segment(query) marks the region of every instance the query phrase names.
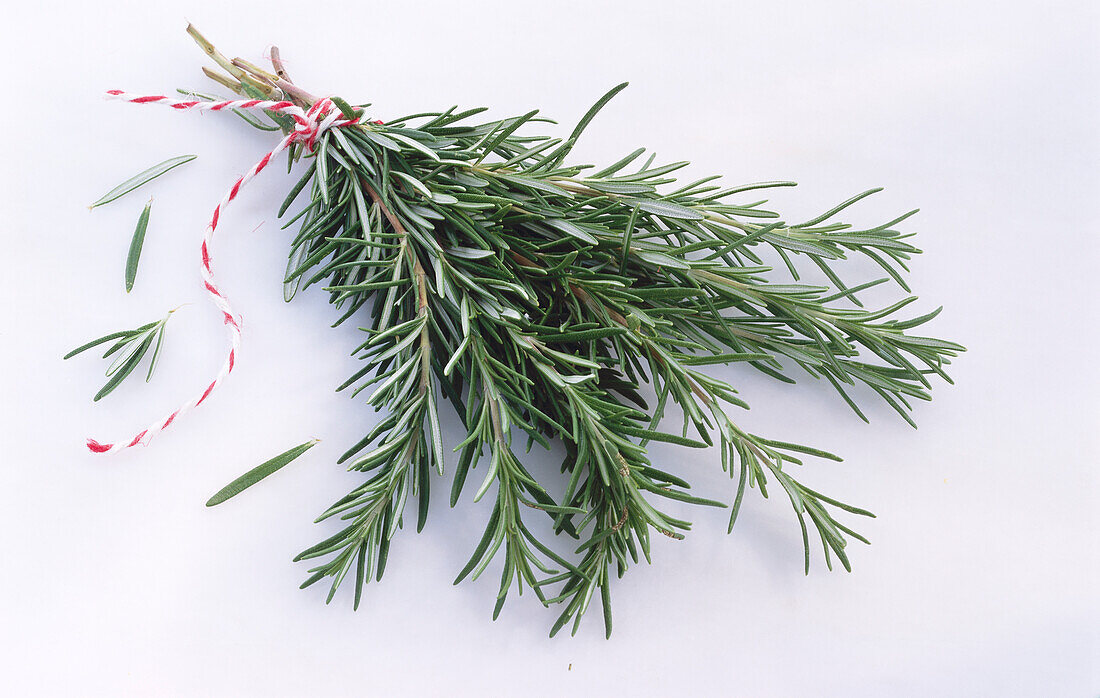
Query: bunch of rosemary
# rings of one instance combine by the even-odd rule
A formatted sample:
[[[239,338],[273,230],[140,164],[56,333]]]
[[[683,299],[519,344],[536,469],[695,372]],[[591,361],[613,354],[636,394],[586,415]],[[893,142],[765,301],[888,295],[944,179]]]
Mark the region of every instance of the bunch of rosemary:
[[[662,511],[663,498],[710,506],[726,504],[693,496],[682,476],[655,468],[646,455],[646,443],[657,440],[697,448],[718,444],[724,467],[736,483],[729,522],[731,531],[747,489],[782,488],[801,526],[808,572],[812,527],[831,569],[833,555],[848,570],[847,541],[865,539],[836,517],[840,513],[871,515],[803,485],[791,471],[804,455],[835,459],[832,454],[746,432],[729,416],[730,407],[747,407],[731,385],[704,372],[706,365],[738,363],[788,383],[795,368],[829,382],[860,417],[847,386],[866,384],[908,421],[911,400],[929,400],[930,381],[963,346],[909,333],[937,315],[900,316],[911,297],[880,309],[864,309],[858,293],[889,281],[909,292],[902,275],[915,248],[895,227],[915,212],[860,231],[833,218],[875,190],[860,194],[803,223],[789,224],[751,198],[760,190],[794,185],[778,181],[723,188],[713,176],[681,185],[672,175],[688,163],[660,164],[639,149],[604,168],[566,163],[571,150],[592,118],[626,83],[604,94],[565,138],[528,133],[545,120],[536,110],[511,118],[475,122],[482,109],[450,109],[327,131],[312,155],[294,147],[289,164],[306,155],[309,165],[278,211],[282,216],[303,193],[309,200],[285,227],[297,225],[285,281],[287,301],[299,290],[320,285],[340,313],[336,323],[360,323],[365,339],[354,351],[364,365],[342,385],[385,414],[341,459],[363,480],[321,516],[342,520],[342,530],[297,556],[315,562],[304,587],[326,579],[333,594],[350,573],[357,606],[364,584],[383,575],[392,539],[405,520],[415,517],[418,532],[425,525],[432,479],[450,470],[452,506],[464,495],[487,504],[486,532],[456,582],[481,574],[495,558],[503,561],[495,618],[511,590],[529,586],[544,604],[561,604],[551,635],[571,621],[574,632],[594,595],[600,598],[609,635],[611,578],[649,554],[652,534],[681,538],[690,525]],[[308,106],[314,98],[290,81],[273,50],[274,73],[223,56],[191,27],[195,40],[230,74],[206,73],[243,96],[283,98]],[[525,465],[522,448],[563,444],[565,489],[555,497]],[[850,286],[841,280],[837,266],[850,255],[864,255],[882,267],[885,277]],[[549,516],[551,529],[578,539],[576,559],[564,559],[535,535],[531,519]],[[468,432],[460,444],[442,443],[439,410],[443,400],[452,403]],[[823,273],[830,286],[801,283],[799,273],[806,265]],[[348,119],[370,106],[333,99]],[[682,424],[665,424],[670,401],[684,414]],[[793,279],[781,280],[767,260],[780,259]],[[290,128],[277,114],[260,129]]]

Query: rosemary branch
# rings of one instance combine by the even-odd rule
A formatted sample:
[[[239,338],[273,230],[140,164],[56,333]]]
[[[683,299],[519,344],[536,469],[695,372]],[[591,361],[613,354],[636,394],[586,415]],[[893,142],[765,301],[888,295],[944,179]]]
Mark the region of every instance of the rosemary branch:
[[[787,383],[795,371],[828,381],[863,419],[850,387],[864,384],[910,422],[911,400],[928,400],[932,375],[948,380],[945,368],[963,346],[910,333],[940,312],[903,317],[910,296],[880,309],[865,309],[859,294],[890,282],[907,294],[907,263],[918,251],[896,227],[916,211],[862,230],[833,219],[876,189],[862,193],[803,223],[789,224],[752,195],[793,182],[767,182],[722,188],[713,176],[678,185],[672,174],[688,163],[658,164],[640,148],[603,169],[565,163],[582,131],[625,83],[602,96],[567,138],[525,134],[524,127],[548,121],[533,111],[517,117],[470,123],[484,109],[450,109],[328,131],[313,154],[294,149],[290,164],[306,155],[310,164],[281,207],[280,216],[307,190],[307,202],[283,227],[297,225],[286,276],[286,297],[321,282],[342,322],[355,318],[367,337],[353,353],[364,365],[342,385],[385,414],[340,460],[367,478],[321,516],[344,521],[342,530],[297,556],[316,561],[304,586],[329,579],[329,601],[353,568],[356,607],[368,579],[380,579],[408,500],[417,501],[417,530],[425,526],[433,471],[445,472],[437,406],[442,399],[452,403],[466,428],[452,471],[451,505],[461,497],[471,470],[485,468],[474,501],[492,493],[485,533],[456,581],[478,576],[497,558],[503,565],[494,618],[512,589],[531,588],[542,603],[562,607],[551,635],[572,621],[574,632],[598,589],[609,636],[611,575],[650,557],[652,531],[679,539],[691,525],[658,509],[661,498],[720,508],[726,504],[690,494],[687,480],[654,467],[645,453],[648,441],[721,449],[722,465],[737,482],[731,504],[731,531],[748,488],[782,487],[800,524],[808,573],[811,523],[830,569],[834,556],[849,570],[848,540],[867,541],[836,516],[872,514],[810,489],[791,474],[805,456],[839,460],[827,452],[746,432],[726,412],[747,405],[731,385],[700,370],[707,365],[740,363]],[[316,98],[290,81],[277,49],[271,49],[272,72],[221,55],[200,33],[188,30],[227,74],[217,80],[241,94],[280,93],[306,106]],[[556,499],[524,465],[512,439],[525,436],[529,447],[563,444],[565,491]],[[521,514],[527,509],[546,514],[551,530],[578,540],[576,563],[554,552],[535,535]],[[848,284],[840,276],[845,260],[855,253],[875,261],[886,276]],[[664,431],[669,401],[683,411],[678,430]],[[824,273],[828,285],[801,282],[806,267]],[[643,384],[652,385],[654,405],[643,397]]]

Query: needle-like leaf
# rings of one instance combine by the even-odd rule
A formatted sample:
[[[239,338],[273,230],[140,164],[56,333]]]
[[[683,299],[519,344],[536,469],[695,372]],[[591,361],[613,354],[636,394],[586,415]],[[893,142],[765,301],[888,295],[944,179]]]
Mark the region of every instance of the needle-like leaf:
[[[110,191],[89,206],[90,210],[115,200],[175,168],[181,165],[196,159],[197,155],[186,155],[172,158],[151,167],[127,180]]]
[[[222,503],[277,471],[296,459],[316,444],[318,440],[314,439],[298,445],[250,470],[221,489],[206,502],[206,506],[210,507]]]
[[[125,284],[126,292],[129,293],[133,288],[150,214],[152,199],[150,199],[141,212],[132,238],[127,257],[125,275]]]

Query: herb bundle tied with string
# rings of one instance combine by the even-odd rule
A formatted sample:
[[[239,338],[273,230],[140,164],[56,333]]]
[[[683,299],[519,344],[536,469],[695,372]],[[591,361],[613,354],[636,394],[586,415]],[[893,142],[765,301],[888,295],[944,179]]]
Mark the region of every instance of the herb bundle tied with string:
[[[788,383],[799,373],[827,381],[861,418],[849,387],[865,385],[908,421],[912,400],[927,400],[933,376],[949,381],[944,368],[963,346],[912,333],[939,312],[912,316],[904,272],[917,250],[897,227],[915,211],[863,230],[834,219],[876,189],[856,196],[809,220],[792,225],[764,207],[757,194],[791,181],[723,187],[714,176],[682,184],[672,175],[688,163],[661,163],[640,148],[607,167],[569,164],[568,156],[587,125],[625,83],[604,94],[565,138],[537,134],[548,121],[533,110],[518,117],[481,121],[482,109],[449,109],[379,121],[363,118],[368,105],[333,97],[320,100],[292,82],[273,48],[271,73],[240,59],[228,60],[191,26],[187,30],[226,73],[203,69],[216,82],[244,97],[231,108],[257,128],[285,134],[289,170],[299,159],[308,163],[278,212],[301,206],[285,227],[295,229],[285,280],[285,299],[315,285],[327,293],[340,322],[359,324],[364,340],[353,352],[363,366],[340,386],[382,412],[378,421],[339,459],[361,479],[319,518],[340,520],[339,531],[296,557],[313,565],[304,585],[329,584],[329,600],[349,580],[357,607],[366,582],[382,577],[395,536],[405,524],[424,528],[435,478],[448,477],[451,506],[464,496],[483,504],[487,521],[483,535],[455,582],[479,576],[494,562],[501,574],[494,619],[512,590],[530,589],[543,604],[561,609],[550,634],[571,623],[574,632],[596,595],[610,636],[612,579],[650,555],[652,535],[681,539],[691,524],[664,511],[663,499],[728,508],[731,532],[747,491],[783,492],[801,528],[807,573],[816,537],[827,565],[849,568],[848,541],[867,541],[844,520],[871,514],[814,490],[795,476],[804,456],[840,460],[827,452],[747,432],[733,414],[748,407],[731,384],[708,375],[707,366],[734,364]],[[656,441],[692,448],[717,447],[734,485],[721,502],[692,495],[682,473],[665,471],[647,457],[646,444]],[[561,474],[539,475],[524,463],[532,445],[549,447],[564,445]],[[844,260],[860,254],[882,267],[884,277],[851,284],[840,277]],[[259,467],[211,501],[222,501],[305,451],[312,441]],[[859,293],[892,282],[908,296],[884,308],[865,308]],[[458,443],[443,443],[440,410],[445,401],[454,407],[467,435]],[[337,126],[296,141],[296,111]],[[561,555],[545,543],[550,532],[576,538],[575,555]],[[212,106],[218,97],[187,91],[188,98]],[[825,284],[799,281],[810,268]],[[673,403],[683,419],[664,419]]]

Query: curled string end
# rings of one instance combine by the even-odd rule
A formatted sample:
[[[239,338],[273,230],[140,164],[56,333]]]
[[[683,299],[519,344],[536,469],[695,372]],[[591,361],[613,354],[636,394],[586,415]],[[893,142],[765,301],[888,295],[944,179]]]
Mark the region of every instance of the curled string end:
[[[112,444],[102,444],[92,438],[87,438],[86,445],[89,450],[94,453],[106,453],[112,446]]]

